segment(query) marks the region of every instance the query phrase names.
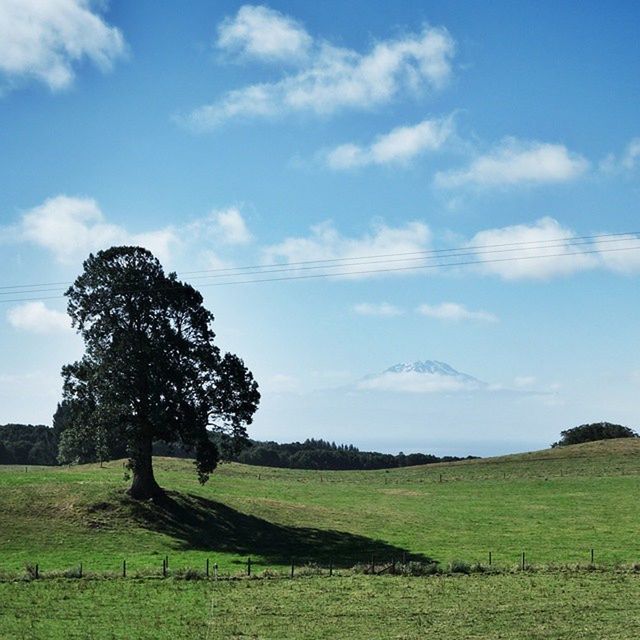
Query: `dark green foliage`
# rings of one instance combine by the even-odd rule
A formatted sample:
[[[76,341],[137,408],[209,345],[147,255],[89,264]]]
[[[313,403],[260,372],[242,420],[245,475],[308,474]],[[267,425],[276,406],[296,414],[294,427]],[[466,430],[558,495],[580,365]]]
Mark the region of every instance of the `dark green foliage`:
[[[0,464],[39,465],[49,465],[56,464],[58,447],[57,439],[52,429],[42,425],[6,424],[8,425],[0,425]]]
[[[340,445],[320,439],[308,439],[303,442],[279,444],[275,442],[255,442],[232,459],[245,464],[274,467],[325,470],[368,470],[390,468],[456,461],[463,458],[449,456],[441,458],[430,454],[415,453],[406,455],[402,453],[397,455],[362,451],[352,445]],[[465,459],[473,459],[471,455]]]
[[[209,436],[209,430],[227,434],[233,441],[242,442],[247,439],[246,426],[251,423],[260,398],[253,376],[236,355],[221,352],[214,343],[213,315],[203,307],[201,294],[189,285],[178,281],[175,273],[165,274],[158,260],[147,250],[137,247],[113,247],[89,257],[84,263],[84,271],[67,291],[69,316],[85,343],[85,354],[82,359],[63,368],[64,415],[60,418],[66,425],[60,438],[60,458],[67,461],[92,455],[101,460],[109,458],[119,442],[126,445],[133,477],[130,494],[137,498],[154,497],[163,493],[154,480],[152,462],[153,442],[178,443],[193,450],[199,479],[203,484],[217,465],[221,453]]]
[[[633,438],[638,437],[637,433],[629,427],[605,422],[585,424],[561,432],[561,439],[550,446],[555,447],[579,444],[585,442],[619,438]]]

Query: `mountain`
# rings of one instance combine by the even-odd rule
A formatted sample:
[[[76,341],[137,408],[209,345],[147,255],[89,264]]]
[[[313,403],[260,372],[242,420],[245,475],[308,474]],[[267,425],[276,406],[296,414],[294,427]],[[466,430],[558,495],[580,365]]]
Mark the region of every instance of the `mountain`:
[[[424,374],[444,376],[449,376],[465,382],[480,384],[484,384],[476,378],[468,374],[458,371],[445,362],[434,360],[427,360],[423,361],[416,361],[412,363],[400,363],[386,369],[383,373],[401,373],[414,372],[420,374]]]
[[[434,360],[426,360],[409,363],[398,363],[378,374],[368,376],[359,383],[358,387],[361,389],[393,391],[415,393],[428,393],[478,390],[485,388],[487,384],[468,374],[458,371],[445,362]]]

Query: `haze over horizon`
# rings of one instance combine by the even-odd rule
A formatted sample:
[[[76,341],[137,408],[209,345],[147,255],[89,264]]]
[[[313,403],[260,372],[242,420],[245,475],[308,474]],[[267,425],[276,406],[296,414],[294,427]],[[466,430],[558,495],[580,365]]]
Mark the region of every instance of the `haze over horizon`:
[[[353,2],[190,3],[188,12],[180,3],[60,0],[66,11],[38,11],[38,0],[0,1],[0,314],[0,423],[49,423],[61,391],[60,367],[83,353],[80,339],[70,330],[62,294],[90,252],[116,244],[143,245],[202,292],[215,317],[219,345],[240,355],[259,381],[263,398],[249,435],[257,439],[287,441],[316,437],[382,451],[488,455],[542,448],[558,438],[559,430],[602,419],[635,427],[640,426],[640,295],[640,182],[639,4],[634,3],[563,5],[547,2],[473,4]],[[428,361],[434,364],[388,371],[397,364]]]

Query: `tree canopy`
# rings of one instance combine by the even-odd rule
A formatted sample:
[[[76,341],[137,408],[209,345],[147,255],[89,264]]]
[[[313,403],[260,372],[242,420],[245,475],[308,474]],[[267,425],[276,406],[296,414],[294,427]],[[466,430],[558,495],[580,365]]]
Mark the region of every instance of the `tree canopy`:
[[[85,342],[85,355],[79,360],[62,368],[65,428],[60,439],[60,458],[87,450],[96,452],[99,459],[106,458],[118,442],[125,443],[133,476],[130,492],[132,497],[142,499],[154,497],[162,493],[154,478],[152,463],[153,442],[179,443],[194,450],[199,479],[204,484],[220,459],[220,450],[209,436],[211,431],[226,434],[237,447],[248,438],[246,428],[251,423],[260,399],[257,383],[240,358],[230,353],[222,353],[214,343],[213,316],[204,306],[201,294],[191,286],[179,281],[175,273],[166,274],[158,260],[148,251],[140,247],[122,246],[91,254],[84,264],[83,272],[67,291],[69,316]]]
[[[607,439],[637,437],[639,436],[635,431],[628,427],[607,422],[584,424],[561,432],[561,437],[559,441],[552,444],[552,447],[566,446],[586,442]]]

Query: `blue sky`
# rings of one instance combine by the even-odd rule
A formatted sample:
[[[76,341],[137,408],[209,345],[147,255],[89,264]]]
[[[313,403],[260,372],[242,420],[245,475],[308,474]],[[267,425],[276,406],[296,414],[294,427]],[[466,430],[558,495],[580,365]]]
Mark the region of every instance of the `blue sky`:
[[[178,273],[279,263],[285,276],[340,272],[338,277],[209,286],[241,279],[187,275],[215,315],[220,346],[239,353],[256,375],[264,395],[251,435],[282,440],[324,437],[376,449],[484,455],[546,446],[564,428],[603,419],[636,426],[640,423],[639,277],[640,119],[638,3],[470,2],[276,2],[259,6],[232,2],[90,2],[86,0],[0,0],[0,286],[71,281],[89,252],[120,242],[142,244]],[[82,345],[68,327],[59,291],[31,291],[0,288],[0,421],[49,423],[60,393],[60,366],[81,355]],[[481,390],[402,378],[389,383],[380,373],[397,362],[438,359],[486,383]],[[331,260],[343,269],[301,269],[290,262]],[[432,257],[453,250],[458,262],[477,263],[453,266]],[[352,271],[401,267],[417,269],[361,274]],[[576,245],[575,236],[599,236]]]

